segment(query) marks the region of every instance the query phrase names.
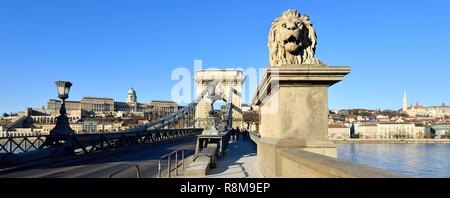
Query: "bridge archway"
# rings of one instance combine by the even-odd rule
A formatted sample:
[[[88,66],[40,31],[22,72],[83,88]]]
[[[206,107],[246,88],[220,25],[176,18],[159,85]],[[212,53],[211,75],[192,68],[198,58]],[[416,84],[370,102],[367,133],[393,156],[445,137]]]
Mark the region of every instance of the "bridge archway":
[[[233,110],[232,109],[233,128],[242,128],[243,126],[242,101],[241,103],[242,91],[242,87],[245,80],[245,77],[242,70],[234,69],[211,69],[209,70],[201,70],[197,71],[194,78],[196,91],[196,96],[201,96],[206,88],[214,82],[216,83],[215,87],[216,95],[220,96],[223,100],[227,102],[231,102]],[[208,116],[210,110],[211,112],[211,101],[205,97],[197,104],[195,114],[195,126],[198,128],[204,128],[206,124],[205,120]]]

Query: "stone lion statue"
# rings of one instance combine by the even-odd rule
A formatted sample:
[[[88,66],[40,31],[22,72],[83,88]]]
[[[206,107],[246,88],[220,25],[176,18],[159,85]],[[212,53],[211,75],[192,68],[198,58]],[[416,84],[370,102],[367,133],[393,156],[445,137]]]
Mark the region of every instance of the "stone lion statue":
[[[270,53],[270,66],[280,66],[286,64],[323,64],[321,60],[314,58],[317,41],[317,37],[311,21],[310,20],[309,16],[301,15],[297,10],[287,10],[278,18],[272,23],[271,29],[269,35],[269,40],[268,45]]]

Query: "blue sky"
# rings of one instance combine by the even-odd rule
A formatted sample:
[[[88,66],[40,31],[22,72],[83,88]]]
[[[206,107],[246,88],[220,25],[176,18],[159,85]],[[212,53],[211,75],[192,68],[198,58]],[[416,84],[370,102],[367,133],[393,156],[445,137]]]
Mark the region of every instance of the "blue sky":
[[[286,9],[296,9],[311,16],[318,35],[317,56],[329,65],[352,65],[352,73],[342,82],[330,88],[330,108],[367,108],[396,109],[401,108],[403,91],[407,90],[410,101],[428,105],[437,105],[443,102],[450,103],[449,75],[450,71],[450,0],[413,1],[409,0],[332,0],[251,0],[203,1],[163,0],[0,0],[0,77],[2,84],[0,103],[0,113],[22,110],[27,107],[39,107],[44,105],[48,99],[57,96],[54,81],[61,79],[74,82],[70,100],[78,100],[85,96],[110,97],[124,102],[128,88],[135,88],[140,102],[147,102],[153,99],[171,99],[171,89],[177,82],[170,79],[173,68],[184,67],[193,70],[193,60],[203,59],[203,67],[251,67],[262,68],[268,65],[267,37],[271,22]]]

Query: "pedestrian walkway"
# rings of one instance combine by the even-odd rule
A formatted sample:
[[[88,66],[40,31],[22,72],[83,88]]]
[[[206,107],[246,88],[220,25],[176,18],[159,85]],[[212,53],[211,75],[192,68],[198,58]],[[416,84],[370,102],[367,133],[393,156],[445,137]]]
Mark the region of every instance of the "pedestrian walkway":
[[[258,169],[257,165],[257,161],[256,150],[248,141],[241,140],[239,141],[230,141],[226,154],[223,158],[217,161],[217,167],[210,170],[206,178],[261,178],[262,176]]]

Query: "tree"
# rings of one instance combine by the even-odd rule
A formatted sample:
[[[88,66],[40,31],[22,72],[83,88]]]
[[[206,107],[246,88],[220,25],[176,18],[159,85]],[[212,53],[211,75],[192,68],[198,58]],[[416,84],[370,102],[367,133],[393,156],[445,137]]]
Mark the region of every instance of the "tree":
[[[254,111],[247,111],[249,112],[244,112],[243,115],[243,119],[245,123],[249,126],[252,124],[254,124],[258,125],[259,123],[259,116],[258,112]]]
[[[405,112],[400,112],[399,115],[401,117],[408,117],[409,115]]]
[[[8,115],[6,112],[2,114],[4,118],[5,117],[9,117],[9,113]]]

